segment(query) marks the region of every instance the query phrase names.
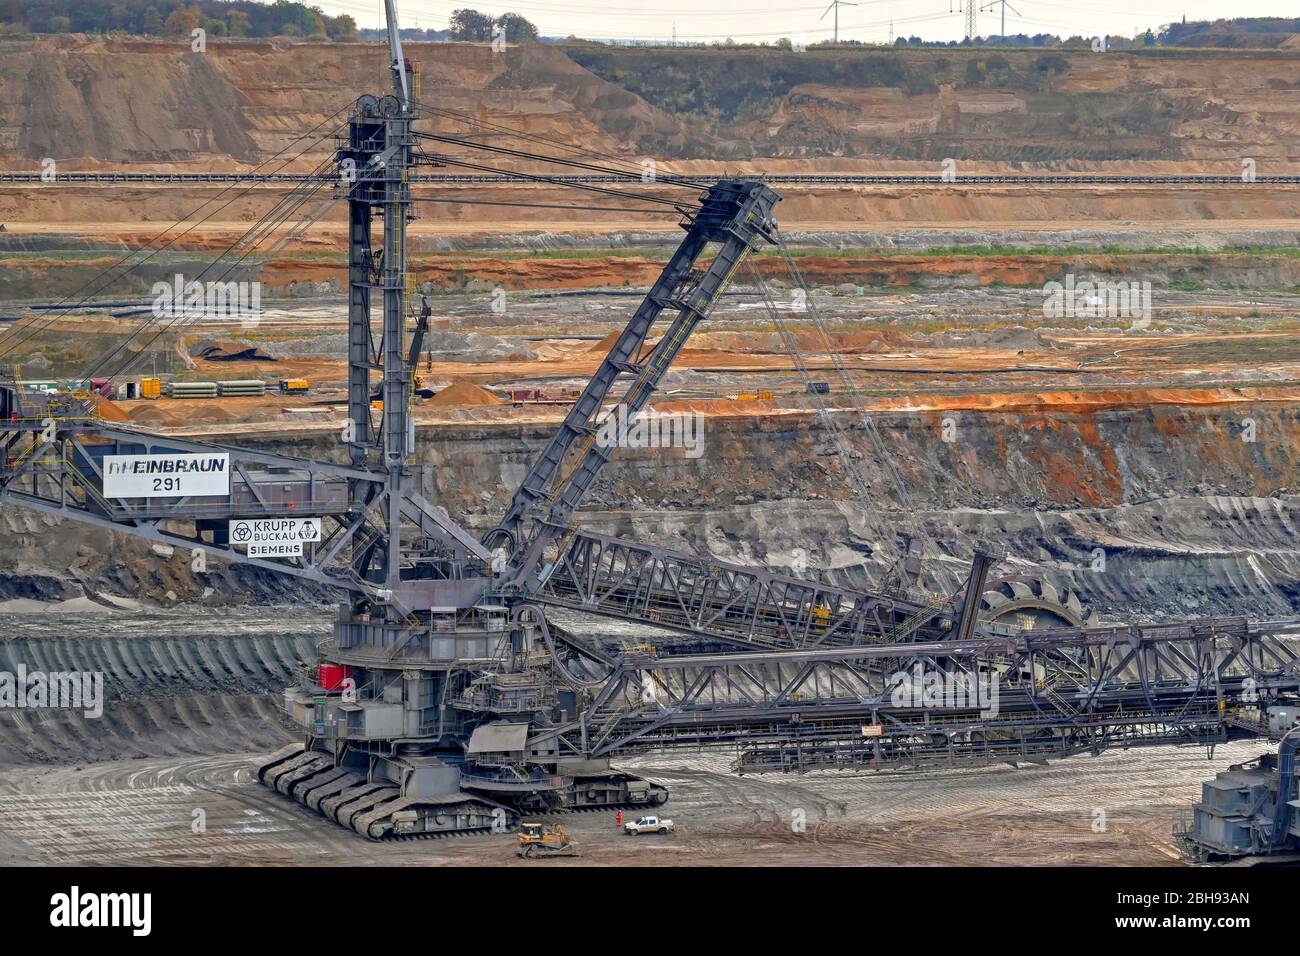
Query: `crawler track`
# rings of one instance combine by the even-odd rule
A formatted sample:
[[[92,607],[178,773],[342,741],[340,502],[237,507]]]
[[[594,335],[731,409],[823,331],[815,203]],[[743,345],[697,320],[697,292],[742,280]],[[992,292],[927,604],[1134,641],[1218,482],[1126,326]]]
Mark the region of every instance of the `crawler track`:
[[[257,769],[257,778],[265,787],[291,799],[336,824],[371,840],[445,837],[512,830],[520,818],[520,810],[468,790],[440,797],[404,797],[398,787],[366,780],[362,773],[335,766],[329,756],[293,746],[279,751]],[[549,808],[529,808],[529,812],[587,813],[656,808],[668,801],[668,789],[629,774],[613,771],[602,777],[577,779],[567,792],[568,802]],[[648,799],[622,800],[585,805],[572,805],[582,795],[628,788],[629,783],[646,784]]]
[[[371,840],[460,836],[509,830],[517,821],[517,813],[511,808],[467,791],[443,797],[404,798],[399,787],[368,781],[359,773],[335,766],[327,755],[290,748],[278,753],[258,769],[257,778],[265,787],[292,799],[342,827]]]

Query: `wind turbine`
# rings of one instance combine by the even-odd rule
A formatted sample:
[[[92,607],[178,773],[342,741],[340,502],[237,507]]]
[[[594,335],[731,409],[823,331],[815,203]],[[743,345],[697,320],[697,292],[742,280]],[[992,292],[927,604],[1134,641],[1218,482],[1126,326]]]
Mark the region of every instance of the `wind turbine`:
[[[838,44],[838,7],[842,5],[847,6],[857,6],[857,3],[847,2],[844,0],[832,0],[832,2],[819,18],[819,23],[833,8],[835,12],[834,19],[834,43]]]
[[[1001,6],[1001,21],[1000,36],[1006,37],[1005,17],[1007,7],[1011,6],[1012,12],[1017,16],[1023,18],[1023,15],[1005,0],[989,0],[991,1],[979,9],[984,10],[989,10],[1000,4]]]

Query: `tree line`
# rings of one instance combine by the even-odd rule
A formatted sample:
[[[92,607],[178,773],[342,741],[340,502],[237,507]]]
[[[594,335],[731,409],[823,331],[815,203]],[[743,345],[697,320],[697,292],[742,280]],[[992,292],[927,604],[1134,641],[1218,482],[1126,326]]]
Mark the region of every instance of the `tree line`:
[[[209,36],[260,37],[281,36],[341,40],[362,40],[354,18],[345,14],[332,17],[317,7],[290,0],[262,3],[247,0],[0,0],[0,35],[80,33],[158,36],[189,36],[195,28],[203,28]],[[458,9],[452,13],[448,31],[402,30],[403,38],[422,33],[428,38],[488,42],[498,37],[511,44],[537,40],[538,28],[520,14],[508,13],[496,17],[471,9]],[[383,31],[365,30],[365,37],[384,36]]]
[[[203,28],[209,36],[261,37],[282,36],[340,40],[360,39],[354,19],[346,14],[331,16],[317,7],[289,0],[278,0],[270,4],[239,0],[0,0],[0,35],[79,33],[160,36],[189,36],[194,29]]]
[[[200,27],[210,36],[257,37],[283,36],[347,41],[384,37],[383,31],[358,29],[354,18],[346,14],[329,15],[316,6],[290,0],[265,3],[248,0],[0,0],[0,35],[79,33],[185,37]],[[1131,38],[1109,37],[1108,47],[1171,46],[1275,47],[1300,31],[1300,18],[1266,17],[1174,22]],[[471,8],[455,9],[446,30],[402,30],[403,38],[484,42],[500,39],[513,44],[538,40],[539,29],[522,15],[510,12],[495,17]],[[1075,36],[1066,38],[1041,33],[1036,35],[992,36],[960,41],[928,41],[916,36],[898,37],[892,42],[898,47],[970,46],[1055,47],[1069,48],[1087,45],[1092,38]],[[755,46],[726,40],[710,44],[717,47]],[[793,48],[789,38],[770,44],[779,49]],[[613,45],[659,45],[649,41],[625,41]],[[867,46],[858,41],[845,40],[839,46]],[[582,45],[588,43],[571,36],[567,42]],[[833,44],[827,41],[809,45],[822,48]]]
[[[498,35],[507,43],[520,43],[538,39],[537,27],[521,15],[509,12],[496,17],[471,9],[458,9],[453,12],[449,23],[451,39],[475,42],[488,42]]]

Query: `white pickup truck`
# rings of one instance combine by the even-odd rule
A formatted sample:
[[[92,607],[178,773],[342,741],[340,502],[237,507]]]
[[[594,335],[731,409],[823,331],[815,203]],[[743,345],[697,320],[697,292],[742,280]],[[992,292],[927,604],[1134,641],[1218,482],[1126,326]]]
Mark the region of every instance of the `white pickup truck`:
[[[637,835],[646,833],[666,834],[674,830],[673,821],[652,816],[644,816],[624,824],[625,835]]]

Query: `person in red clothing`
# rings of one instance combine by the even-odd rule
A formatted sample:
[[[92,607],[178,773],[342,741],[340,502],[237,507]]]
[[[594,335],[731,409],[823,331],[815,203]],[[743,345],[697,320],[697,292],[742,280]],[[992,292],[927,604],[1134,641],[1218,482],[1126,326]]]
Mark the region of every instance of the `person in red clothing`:
[[[623,816],[621,810],[616,812],[616,826],[622,827],[623,822]]]

